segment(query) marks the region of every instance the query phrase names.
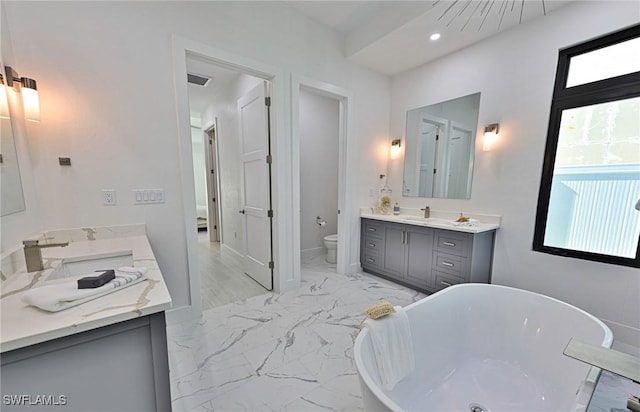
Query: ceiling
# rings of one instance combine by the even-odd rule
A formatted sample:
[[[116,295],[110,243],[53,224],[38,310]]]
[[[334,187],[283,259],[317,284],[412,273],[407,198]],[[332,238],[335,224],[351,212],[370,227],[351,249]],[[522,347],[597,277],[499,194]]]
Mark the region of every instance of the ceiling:
[[[470,45],[495,34],[536,18],[542,17],[575,0],[440,0],[418,1],[371,1],[287,1],[286,3],[308,17],[344,35],[346,57],[353,61],[380,73],[392,75],[408,70]],[[436,41],[429,40],[429,36],[437,31],[442,37]]]
[[[394,75],[421,65],[527,21],[544,16],[574,0],[421,0],[415,1],[370,0],[366,1],[288,1],[284,2],[299,12],[343,35],[346,58],[380,73]],[[195,55],[187,55],[187,72],[213,78],[205,87],[188,84],[190,112],[196,117],[206,109],[214,95],[224,92],[224,87],[239,73],[211,63]],[[429,40],[429,36],[435,32],[441,33],[441,38],[436,41]]]

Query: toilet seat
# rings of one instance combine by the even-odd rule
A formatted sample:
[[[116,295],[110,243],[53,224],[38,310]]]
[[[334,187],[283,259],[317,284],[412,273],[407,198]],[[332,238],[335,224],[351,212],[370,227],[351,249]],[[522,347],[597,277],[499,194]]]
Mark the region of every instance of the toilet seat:
[[[332,234],[334,235],[328,235],[324,237],[324,240],[330,242],[337,242],[338,240],[338,235],[336,234]]]

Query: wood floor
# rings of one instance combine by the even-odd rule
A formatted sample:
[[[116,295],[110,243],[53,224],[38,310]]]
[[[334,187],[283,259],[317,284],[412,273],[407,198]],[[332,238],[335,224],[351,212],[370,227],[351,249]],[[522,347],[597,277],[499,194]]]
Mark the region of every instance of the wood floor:
[[[224,248],[221,249],[219,242],[209,242],[207,231],[198,233],[201,282],[202,309],[206,310],[262,294],[267,293],[266,289],[243,272],[241,258],[240,256]]]

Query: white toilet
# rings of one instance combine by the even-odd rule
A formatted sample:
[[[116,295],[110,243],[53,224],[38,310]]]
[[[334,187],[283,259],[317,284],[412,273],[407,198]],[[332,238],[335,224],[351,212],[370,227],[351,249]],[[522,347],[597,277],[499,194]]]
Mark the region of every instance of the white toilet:
[[[337,233],[332,235],[328,235],[324,237],[324,244],[327,249],[327,253],[326,260],[329,263],[337,263],[337,247],[338,237]]]

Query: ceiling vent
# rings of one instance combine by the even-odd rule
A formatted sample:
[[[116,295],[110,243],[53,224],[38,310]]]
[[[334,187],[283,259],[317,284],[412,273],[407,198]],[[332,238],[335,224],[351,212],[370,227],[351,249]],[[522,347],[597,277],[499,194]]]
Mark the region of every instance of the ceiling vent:
[[[188,83],[194,84],[200,86],[206,86],[207,84],[211,79],[210,77],[205,77],[200,75],[189,73],[187,73]]]

